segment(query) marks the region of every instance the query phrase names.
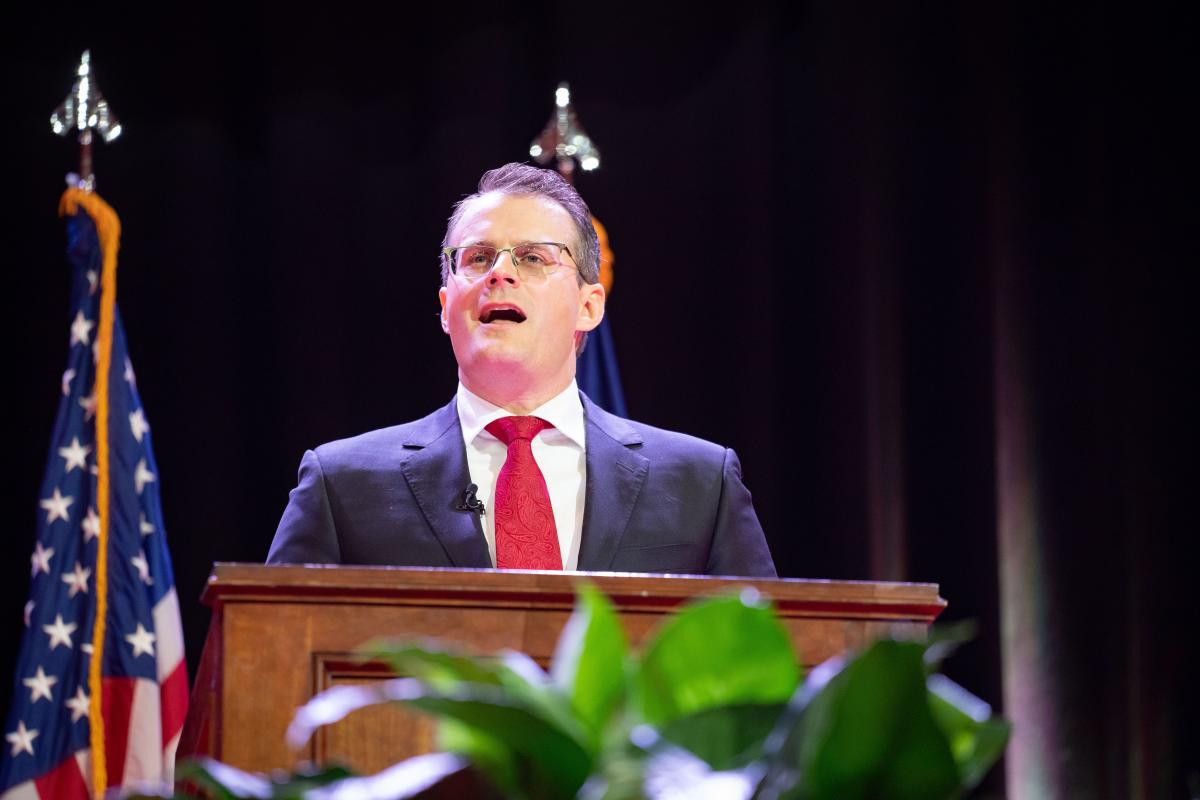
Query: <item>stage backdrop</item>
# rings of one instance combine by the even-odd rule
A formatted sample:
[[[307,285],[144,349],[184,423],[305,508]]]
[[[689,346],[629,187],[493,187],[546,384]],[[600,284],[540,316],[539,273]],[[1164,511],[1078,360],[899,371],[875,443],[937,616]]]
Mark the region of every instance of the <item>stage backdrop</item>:
[[[68,275],[55,205],[75,150],[47,128],[84,47],[126,134],[95,155],[100,190],[122,216],[121,303],[145,404],[152,409],[164,507],[193,668],[208,619],[196,600],[212,560],[263,560],[305,447],[417,417],[447,401],[456,371],[437,319],[437,253],[449,209],[489,167],[524,158],[563,79],[605,162],[576,183],[608,230],[618,263],[609,310],[630,416],[736,447],[782,575],[939,581],[951,604],[947,618],[978,620],[980,637],[949,662],[950,674],[1016,718],[1011,796],[1181,796],[1185,771],[1196,770],[1196,690],[1184,680],[1195,637],[1194,564],[1178,556],[1184,488],[1169,464],[1183,449],[1181,374],[1194,369],[1177,266],[1196,260],[1182,245],[1192,194],[1176,174],[1181,145],[1195,146],[1176,118],[1194,93],[1186,76],[1184,26],[1131,3],[1072,12],[1006,5],[1003,10],[803,3],[739,4],[734,12],[698,13],[691,4],[642,4],[633,15],[600,5],[433,5],[401,14],[328,8],[308,16],[281,2],[222,14],[207,9],[122,19],[106,6],[25,8],[32,19],[3,31],[6,331],[4,642],[18,641],[41,473],[64,354]]]

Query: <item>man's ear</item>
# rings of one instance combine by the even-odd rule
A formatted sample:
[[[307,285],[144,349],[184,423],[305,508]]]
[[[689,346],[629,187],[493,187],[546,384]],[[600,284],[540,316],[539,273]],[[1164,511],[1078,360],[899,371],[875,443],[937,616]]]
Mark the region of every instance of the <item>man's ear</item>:
[[[580,287],[580,309],[576,327],[577,331],[589,332],[597,327],[603,319],[606,299],[605,291],[601,283],[587,284]]]
[[[439,290],[438,296],[441,308],[439,316],[442,329],[445,333],[449,334],[448,317],[446,302],[447,289],[443,285]]]

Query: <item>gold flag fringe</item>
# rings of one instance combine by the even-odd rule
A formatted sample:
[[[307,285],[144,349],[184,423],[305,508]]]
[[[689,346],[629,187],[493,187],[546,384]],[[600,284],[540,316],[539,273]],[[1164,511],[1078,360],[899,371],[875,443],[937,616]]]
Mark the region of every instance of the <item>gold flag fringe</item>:
[[[611,293],[613,280],[612,264],[613,260],[613,254],[609,244],[608,234],[605,228],[596,218],[592,216],[592,222],[598,236],[600,251],[600,281],[604,288],[606,295]]]
[[[88,681],[90,692],[89,713],[93,798],[103,798],[107,788],[106,756],[102,704],[102,661],[104,649],[107,606],[107,582],[108,540],[110,527],[109,423],[109,375],[111,370],[112,342],[115,314],[117,252],[119,248],[120,222],[115,211],[93,192],[69,187],[60,200],[59,215],[75,214],[81,206],[92,219],[96,227],[102,254],[102,270],[100,278],[100,320],[98,329],[94,396],[96,403],[97,504],[99,517],[98,552],[95,577],[96,607]]]

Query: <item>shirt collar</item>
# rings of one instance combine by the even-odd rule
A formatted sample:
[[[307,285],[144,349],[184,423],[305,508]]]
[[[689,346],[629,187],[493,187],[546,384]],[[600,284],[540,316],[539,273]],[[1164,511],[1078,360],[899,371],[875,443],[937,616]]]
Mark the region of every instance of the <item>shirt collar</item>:
[[[529,413],[550,423],[560,432],[581,448],[585,450],[585,425],[583,409],[576,382],[574,378],[564,390]],[[460,381],[457,392],[457,411],[465,442],[470,443],[493,421],[513,414],[470,392]]]

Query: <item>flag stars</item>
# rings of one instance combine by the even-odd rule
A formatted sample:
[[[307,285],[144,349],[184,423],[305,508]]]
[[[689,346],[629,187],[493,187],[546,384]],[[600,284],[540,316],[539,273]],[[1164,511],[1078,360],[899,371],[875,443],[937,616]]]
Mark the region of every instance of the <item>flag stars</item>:
[[[73,572],[62,575],[62,581],[70,587],[69,592],[69,597],[74,598],[78,592],[88,593],[88,589],[87,582],[91,574],[91,568],[83,568],[79,562],[77,561]]]
[[[26,729],[25,725],[23,721],[19,721],[17,730],[13,732],[6,734],[6,738],[11,745],[11,751],[10,756],[14,757],[24,751],[33,757],[34,753],[32,742],[39,734],[37,730]]]
[[[81,719],[90,715],[90,699],[84,691],[81,684],[77,689],[75,696],[65,701],[64,705],[72,712],[72,723],[77,722]]]
[[[125,358],[124,379],[132,388],[136,389],[136,377],[130,360],[128,357]]]
[[[131,430],[134,437],[141,444],[144,434],[149,431],[149,426],[144,416],[143,408],[138,408],[137,410],[129,414],[129,421]]]
[[[84,536],[84,542],[87,543],[92,539],[98,537],[100,530],[100,518],[93,508],[89,507],[86,518],[82,521],[81,526]]]
[[[154,482],[156,478],[155,474],[150,471],[146,464],[145,458],[139,460],[134,476],[137,494],[141,495],[147,483]]]
[[[43,629],[50,637],[49,648],[52,652],[59,644],[63,644],[70,648],[74,647],[70,636],[77,628],[77,623],[64,623],[61,614],[56,614],[54,623],[45,625],[44,624]]]
[[[82,446],[77,437],[73,437],[70,445],[58,448],[58,453],[65,461],[65,469],[68,474],[76,467],[86,471],[87,465],[86,460],[92,449],[90,446]]]
[[[150,574],[148,562],[144,551],[139,551],[138,555],[131,558],[130,560],[133,566],[137,569],[139,578],[148,586],[153,585],[153,580]]]
[[[32,613],[36,605],[33,600],[28,600],[24,607],[24,624],[27,629],[31,622]]]
[[[155,526],[148,521],[145,514],[141,513],[139,516],[139,530],[142,536],[147,536],[153,534],[156,530]]]
[[[95,323],[87,319],[81,310],[77,312],[71,327],[71,345],[80,344],[86,345],[90,343],[90,333]]]
[[[85,422],[91,419],[94,415],[96,410],[97,403],[94,394],[85,397],[81,397],[78,402],[80,406],[84,410],[85,414],[84,418]]]
[[[47,524],[53,523],[57,518],[69,522],[68,508],[73,502],[73,497],[69,496],[63,496],[57,487],[54,488],[52,496],[41,500],[40,503],[41,507],[47,511]]]
[[[63,396],[69,396],[71,389],[71,384],[77,373],[73,368],[69,368],[62,374],[61,387]]]
[[[23,684],[31,690],[30,703],[35,703],[43,698],[53,703],[52,686],[58,682],[58,678],[53,676],[47,676],[41,666],[39,666],[35,675],[31,677],[23,679]]]
[[[50,570],[50,560],[55,553],[55,549],[43,547],[40,541],[35,544],[35,550],[31,556],[32,571],[32,575],[36,576],[39,571],[49,574]]]
[[[153,644],[156,638],[154,634],[144,628],[140,621],[135,632],[125,636],[126,641],[132,646],[133,654],[135,658],[143,654],[153,657],[154,653]]]
[[[99,275],[97,270],[89,270],[85,272],[89,285],[89,295],[94,295],[98,286]]]

